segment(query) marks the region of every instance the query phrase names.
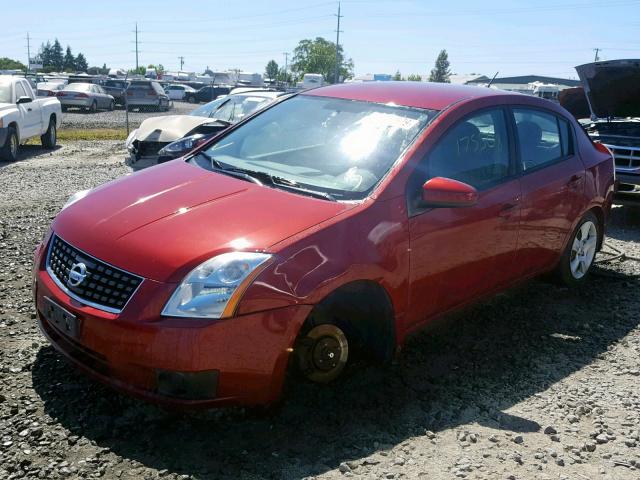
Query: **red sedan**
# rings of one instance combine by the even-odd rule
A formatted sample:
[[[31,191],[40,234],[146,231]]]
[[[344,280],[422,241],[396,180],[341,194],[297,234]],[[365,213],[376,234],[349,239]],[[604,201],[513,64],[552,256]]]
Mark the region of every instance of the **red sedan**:
[[[54,221],[50,232],[36,251],[34,288],[40,326],[53,345],[75,364],[109,385],[152,401],[191,406],[270,404],[279,398],[286,375],[292,371],[314,382],[333,381],[356,355],[387,362],[410,334],[447,312],[549,271],[572,287],[585,281],[602,242],[614,188],[614,164],[606,147],[592,143],[570,114],[559,106],[537,98],[489,89],[413,82],[374,82],[323,87],[286,98],[232,127],[185,157],[74,195]]]

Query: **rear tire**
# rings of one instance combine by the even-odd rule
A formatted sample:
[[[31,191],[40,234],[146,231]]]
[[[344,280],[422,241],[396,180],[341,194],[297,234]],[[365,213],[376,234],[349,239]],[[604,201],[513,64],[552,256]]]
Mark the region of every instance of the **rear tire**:
[[[47,131],[40,137],[42,146],[47,149],[51,149],[55,148],[57,141],[57,133],[56,122],[54,118],[51,118],[49,124]]]
[[[190,95],[187,99],[187,102],[190,103],[195,103],[196,101],[195,97],[191,96]]]
[[[600,230],[601,228],[597,217],[591,212],[587,212],[578,224],[575,230],[572,234],[555,272],[556,278],[563,284],[569,287],[576,287],[584,283],[587,279],[592,268],[599,243],[602,234]]]
[[[6,139],[5,143],[0,150],[0,159],[11,162],[16,161],[18,157],[19,147],[19,141],[18,137],[17,132],[14,127],[8,127],[8,135]]]

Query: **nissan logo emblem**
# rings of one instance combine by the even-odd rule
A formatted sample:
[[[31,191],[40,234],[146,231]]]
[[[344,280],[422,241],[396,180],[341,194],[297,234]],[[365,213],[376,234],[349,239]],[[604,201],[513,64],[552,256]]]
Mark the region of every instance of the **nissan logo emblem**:
[[[73,264],[69,272],[67,284],[72,287],[76,287],[84,281],[87,276],[87,268],[85,264],[80,262]]]

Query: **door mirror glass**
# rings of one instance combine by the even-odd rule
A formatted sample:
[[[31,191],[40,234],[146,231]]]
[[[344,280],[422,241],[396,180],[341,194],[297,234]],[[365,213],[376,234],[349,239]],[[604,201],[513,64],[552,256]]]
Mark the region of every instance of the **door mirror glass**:
[[[452,179],[441,177],[436,177],[427,181],[422,188],[422,202],[424,207],[439,208],[450,207],[448,208],[465,207],[469,207],[475,205],[478,199],[478,194],[476,189],[471,185]]]
[[[19,97],[16,103],[19,104],[28,103],[32,102],[32,99],[28,96],[23,96]]]

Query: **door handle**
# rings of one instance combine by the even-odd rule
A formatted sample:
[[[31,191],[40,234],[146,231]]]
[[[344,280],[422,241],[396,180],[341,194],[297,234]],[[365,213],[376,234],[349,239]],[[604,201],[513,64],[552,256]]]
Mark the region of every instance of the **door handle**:
[[[30,112],[32,111],[32,108],[27,108],[27,111]]]
[[[500,217],[508,217],[510,216],[512,211],[516,208],[518,204],[516,203],[507,203],[503,205],[498,213],[499,218]]]
[[[573,175],[568,181],[566,184],[569,188],[576,188],[582,178],[580,175]]]

